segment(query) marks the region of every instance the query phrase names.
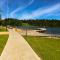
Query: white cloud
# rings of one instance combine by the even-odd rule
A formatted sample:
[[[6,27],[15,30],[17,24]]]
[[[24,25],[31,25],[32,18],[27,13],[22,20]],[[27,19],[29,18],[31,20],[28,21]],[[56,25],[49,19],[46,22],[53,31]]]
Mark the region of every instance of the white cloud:
[[[41,16],[45,14],[49,14],[52,13],[57,10],[60,9],[60,3],[59,3],[55,5],[50,7],[41,9],[41,8],[38,9],[34,11],[30,14],[26,13],[27,14],[22,15],[21,19],[28,19],[36,17]]]
[[[13,17],[15,13],[26,8],[31,5],[34,1],[35,0],[31,0],[28,4],[25,4],[27,5],[23,7],[19,7],[10,13],[10,16]]]

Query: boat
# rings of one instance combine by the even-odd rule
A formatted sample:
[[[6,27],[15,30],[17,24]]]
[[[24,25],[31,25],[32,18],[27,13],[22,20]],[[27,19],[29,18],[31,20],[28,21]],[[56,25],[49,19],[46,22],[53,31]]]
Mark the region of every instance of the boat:
[[[39,32],[43,33],[47,31],[47,29],[45,28],[37,28],[37,32]]]

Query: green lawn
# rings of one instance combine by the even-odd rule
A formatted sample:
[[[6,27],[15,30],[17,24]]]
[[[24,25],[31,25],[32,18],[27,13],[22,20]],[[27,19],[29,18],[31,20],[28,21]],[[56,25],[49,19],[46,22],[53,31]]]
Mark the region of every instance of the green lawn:
[[[0,56],[5,46],[8,39],[8,35],[0,35]]]
[[[31,36],[25,37],[24,35],[24,37],[31,46],[33,49],[38,55],[38,56],[42,58],[42,60],[60,60],[60,39],[54,39],[50,38],[38,37]]]
[[[6,32],[7,31],[6,28],[0,28],[0,32]]]

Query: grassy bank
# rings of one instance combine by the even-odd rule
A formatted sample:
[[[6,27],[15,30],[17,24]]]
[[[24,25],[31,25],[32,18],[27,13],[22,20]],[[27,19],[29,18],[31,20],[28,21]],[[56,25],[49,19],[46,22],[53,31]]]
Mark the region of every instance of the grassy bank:
[[[4,27],[0,28],[0,32],[6,32],[7,31],[6,28],[2,28]]]
[[[5,46],[8,39],[8,35],[0,35],[0,56]]]
[[[29,37],[24,37],[33,49],[38,55],[38,56],[42,58],[42,60],[60,60],[60,39],[56,39],[48,38],[40,37],[28,36]]]

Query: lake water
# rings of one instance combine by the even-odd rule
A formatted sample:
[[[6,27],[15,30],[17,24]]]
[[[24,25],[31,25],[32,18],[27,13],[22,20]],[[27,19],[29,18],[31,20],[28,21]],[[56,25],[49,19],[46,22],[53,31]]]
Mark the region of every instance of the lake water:
[[[60,35],[60,28],[47,28],[47,31],[45,33],[49,34],[53,34]]]
[[[60,35],[60,28],[45,28],[48,30],[44,33],[49,34]],[[39,27],[33,27],[35,26],[30,27],[32,26],[19,26],[18,28],[24,29],[28,28],[26,29],[37,29]]]

